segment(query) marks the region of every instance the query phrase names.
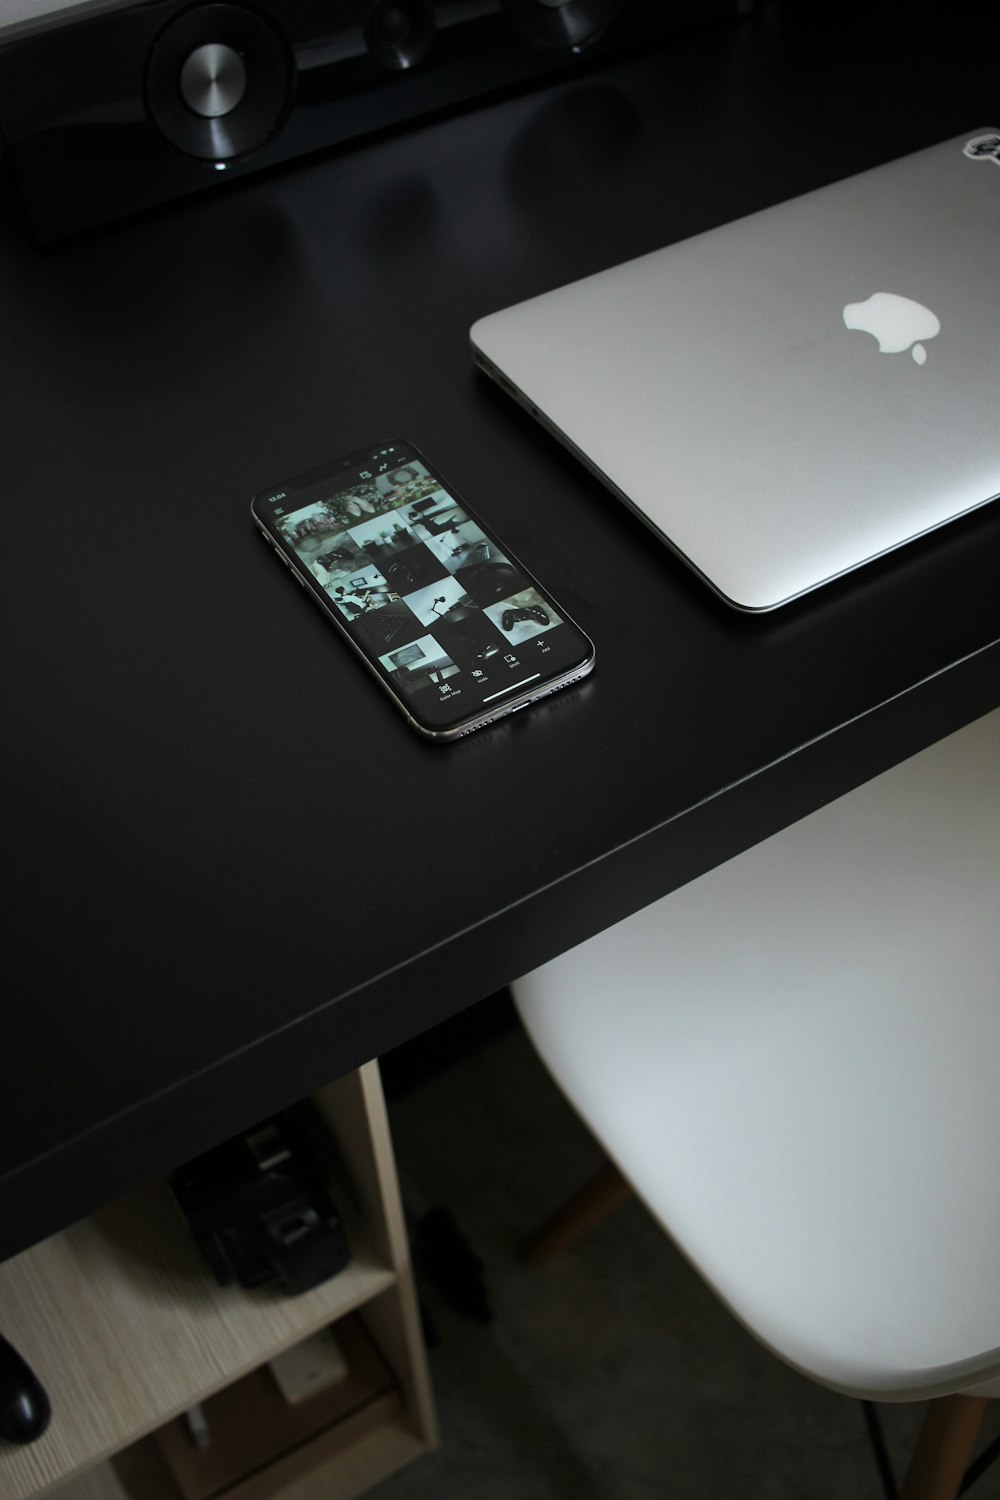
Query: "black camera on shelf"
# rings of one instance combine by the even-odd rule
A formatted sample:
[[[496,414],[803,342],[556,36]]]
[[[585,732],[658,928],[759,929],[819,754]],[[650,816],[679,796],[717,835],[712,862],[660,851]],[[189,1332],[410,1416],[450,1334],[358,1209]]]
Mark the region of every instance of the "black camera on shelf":
[[[342,1270],[351,1257],[337,1210],[327,1192],[328,1154],[321,1124],[310,1106],[302,1104],[271,1118],[187,1163],[169,1179],[172,1192],[220,1286],[236,1281],[248,1288],[272,1285],[291,1294],[306,1291]]]

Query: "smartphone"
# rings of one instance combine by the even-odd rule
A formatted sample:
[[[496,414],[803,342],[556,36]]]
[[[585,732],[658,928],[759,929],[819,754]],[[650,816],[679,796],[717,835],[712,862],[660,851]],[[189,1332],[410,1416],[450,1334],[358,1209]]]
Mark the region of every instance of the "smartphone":
[[[393,440],[359,450],[311,472],[261,491],[252,501],[251,513],[269,543],[362,659],[418,732],[435,741],[448,741],[492,723],[588,675],[594,664],[594,646],[584,633],[410,442]]]

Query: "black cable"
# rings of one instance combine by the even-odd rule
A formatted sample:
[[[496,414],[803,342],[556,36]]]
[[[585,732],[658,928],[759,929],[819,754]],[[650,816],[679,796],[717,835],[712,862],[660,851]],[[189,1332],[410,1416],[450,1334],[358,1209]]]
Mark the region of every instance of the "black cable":
[[[869,1401],[863,1399],[860,1403],[879,1472],[883,1490],[886,1500],[898,1500],[898,1490],[892,1469],[875,1405]]]
[[[1000,1436],[986,1447],[976,1460],[970,1465],[966,1472],[958,1491],[959,1496],[963,1495],[982,1475],[1000,1455]]]

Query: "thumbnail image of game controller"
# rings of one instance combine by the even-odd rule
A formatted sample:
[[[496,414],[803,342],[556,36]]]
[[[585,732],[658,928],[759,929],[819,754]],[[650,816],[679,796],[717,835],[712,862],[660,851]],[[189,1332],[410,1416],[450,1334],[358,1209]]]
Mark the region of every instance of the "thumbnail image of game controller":
[[[539,606],[530,605],[513,609],[508,609],[503,612],[501,619],[502,627],[505,631],[509,631],[517,621],[533,620],[544,625],[549,624],[549,615]]]

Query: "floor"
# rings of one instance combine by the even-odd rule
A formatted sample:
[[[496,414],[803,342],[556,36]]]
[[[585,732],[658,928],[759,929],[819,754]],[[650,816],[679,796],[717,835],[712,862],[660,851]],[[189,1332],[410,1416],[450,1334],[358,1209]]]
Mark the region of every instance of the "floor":
[[[415,1058],[405,1049],[385,1060],[384,1071],[399,1169],[416,1255],[435,1206],[449,1210],[461,1235],[457,1260],[424,1244],[419,1282],[431,1345],[431,1366],[442,1429],[442,1449],[378,1488],[382,1500],[649,1500],[653,1497],[729,1497],[881,1500],[883,1493],[859,1405],[804,1380],[759,1347],[715,1300],[638,1202],[632,1200],[577,1244],[541,1269],[528,1269],[516,1258],[517,1241],[601,1164],[600,1152],[548,1078],[502,996],[469,1017],[420,1044]],[[881,1406],[879,1410],[895,1472],[900,1475],[922,1415],[919,1407]],[[462,1249],[479,1258],[491,1321],[462,1272]],[[975,1500],[1000,1498],[1000,1460],[969,1491]],[[982,1447],[1000,1432],[999,1401],[984,1428]]]

